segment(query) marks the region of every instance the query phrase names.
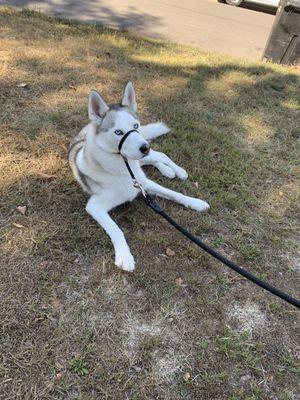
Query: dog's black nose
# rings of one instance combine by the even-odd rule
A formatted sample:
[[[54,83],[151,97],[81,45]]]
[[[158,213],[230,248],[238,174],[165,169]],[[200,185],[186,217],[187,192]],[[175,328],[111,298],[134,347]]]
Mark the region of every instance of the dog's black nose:
[[[150,149],[150,145],[147,143],[146,143],[142,145],[139,150],[140,150],[141,153],[147,155],[149,153]]]

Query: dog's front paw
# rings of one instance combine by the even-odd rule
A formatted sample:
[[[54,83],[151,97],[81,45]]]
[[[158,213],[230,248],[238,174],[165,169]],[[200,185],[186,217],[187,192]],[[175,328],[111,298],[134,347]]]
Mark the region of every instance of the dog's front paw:
[[[157,163],[157,167],[164,176],[169,178],[171,179],[175,178],[175,176],[182,180],[183,180],[187,179],[188,175],[186,171],[182,168],[178,166],[173,164],[161,163]]]
[[[156,164],[156,166],[163,176],[167,177],[167,178],[171,179],[175,178],[176,175],[174,170],[169,166],[161,162],[160,162]]]
[[[188,176],[187,171],[180,167],[178,165],[175,170],[175,173],[178,178],[182,180],[186,180]]]
[[[135,262],[133,257],[129,249],[130,248],[123,248],[116,251],[115,260],[115,265],[125,271],[131,272],[134,271],[135,267]]]
[[[187,201],[186,206],[195,210],[201,212],[208,210],[210,207],[208,203],[202,200],[193,198],[191,198]]]

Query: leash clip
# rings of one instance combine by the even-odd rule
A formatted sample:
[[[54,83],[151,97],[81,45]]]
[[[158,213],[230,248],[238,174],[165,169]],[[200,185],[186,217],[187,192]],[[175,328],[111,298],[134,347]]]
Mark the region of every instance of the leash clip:
[[[146,199],[147,195],[146,192],[144,188],[136,179],[132,179],[133,185],[135,188],[140,190],[144,198],[145,197]]]

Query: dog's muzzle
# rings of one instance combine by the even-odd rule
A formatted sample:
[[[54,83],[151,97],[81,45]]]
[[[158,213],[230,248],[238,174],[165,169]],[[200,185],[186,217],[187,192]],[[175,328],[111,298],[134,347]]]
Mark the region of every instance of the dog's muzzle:
[[[135,129],[134,129],[125,133],[121,140],[120,141],[118,147],[118,153],[122,155],[121,152],[122,147],[124,143],[127,138],[132,132],[135,132],[140,133]],[[145,156],[149,153],[150,149],[150,147],[148,143],[145,144],[140,147],[140,149],[141,153]]]

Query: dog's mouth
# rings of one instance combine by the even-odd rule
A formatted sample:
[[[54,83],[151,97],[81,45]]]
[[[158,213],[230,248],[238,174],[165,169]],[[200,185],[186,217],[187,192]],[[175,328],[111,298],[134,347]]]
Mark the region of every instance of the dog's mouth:
[[[134,160],[140,160],[149,155],[149,153],[142,154],[141,152],[141,154],[137,156],[132,156],[124,154],[126,153],[120,152],[116,154],[120,154],[123,158]]]
[[[140,160],[148,155],[144,154],[146,155],[142,155],[138,157],[127,156],[127,155],[121,153],[117,153],[115,154],[119,154],[124,158],[128,160],[136,160],[136,161]]]

